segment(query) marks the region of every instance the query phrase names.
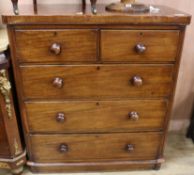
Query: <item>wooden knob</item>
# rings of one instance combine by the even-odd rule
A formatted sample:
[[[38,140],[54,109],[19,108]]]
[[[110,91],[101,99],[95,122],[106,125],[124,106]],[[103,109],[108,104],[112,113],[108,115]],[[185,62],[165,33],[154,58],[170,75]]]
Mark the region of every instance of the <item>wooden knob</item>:
[[[143,84],[143,79],[139,76],[134,76],[132,79],[132,84],[135,86],[142,86]]]
[[[58,88],[62,88],[64,83],[63,84],[63,79],[59,77],[55,77],[57,78],[54,78],[53,82],[53,86]]]
[[[59,148],[59,150],[61,153],[65,153],[68,152],[68,145],[66,144],[61,144]]]
[[[139,118],[139,114],[137,112],[133,111],[129,113],[129,118],[134,121],[137,121]]]
[[[63,113],[57,113],[56,118],[57,121],[61,123],[63,123],[65,120],[65,114]]]
[[[61,48],[60,44],[56,43],[53,43],[50,48],[51,53],[55,53],[53,54],[58,55],[61,53]]]
[[[127,151],[130,152],[134,151],[134,146],[132,144],[128,144],[126,147]]]
[[[144,53],[146,50],[146,46],[143,44],[137,44],[135,47],[136,52],[139,53]]]

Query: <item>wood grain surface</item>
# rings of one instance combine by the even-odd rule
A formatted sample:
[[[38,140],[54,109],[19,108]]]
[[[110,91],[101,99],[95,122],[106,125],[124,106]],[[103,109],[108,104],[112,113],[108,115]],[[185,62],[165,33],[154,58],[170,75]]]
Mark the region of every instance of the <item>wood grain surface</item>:
[[[97,34],[96,30],[78,30],[73,30],[20,30],[16,31],[16,41],[17,53],[17,57],[20,62],[56,62],[60,63],[66,61],[72,62],[77,61],[96,61],[97,47]],[[61,50],[59,54],[51,53],[51,46],[55,43],[59,44]]]
[[[167,105],[167,101],[159,100],[127,100],[125,101],[75,101],[41,102],[29,102],[25,104],[26,106],[30,131],[34,133],[81,133],[88,132],[86,133],[99,132],[121,132],[147,130],[154,130],[158,131],[162,129],[164,124],[164,120],[166,113]],[[139,117],[137,119],[133,119],[130,115],[131,112],[137,112]],[[63,113],[61,120],[57,118],[59,114]]]
[[[39,162],[56,162],[60,163],[67,162],[93,161],[96,160],[101,161],[110,159],[119,160],[150,160],[155,159],[156,155],[158,151],[158,147],[161,141],[162,133],[120,133],[114,134],[108,133],[110,134],[88,134],[90,135],[85,134],[79,135],[75,134],[67,135],[33,135],[30,137],[32,148],[33,160]],[[65,144],[69,147],[67,152],[61,152],[60,149],[61,144]],[[127,151],[127,145],[129,144],[133,145],[134,149],[133,151]]]
[[[153,61],[157,62],[166,61],[175,61],[176,56],[177,52],[177,48],[179,40],[179,31],[151,30],[103,30],[101,33],[101,56],[103,61],[118,61],[116,62],[123,61],[144,61],[149,62]],[[146,50],[142,53],[138,53],[136,49],[137,44],[141,44],[144,45]]]
[[[45,98],[53,99],[76,98],[105,98],[109,97],[116,98],[120,97],[127,98],[131,97],[135,98],[140,97],[165,97],[169,96],[172,89],[173,67],[172,65],[98,65],[72,66],[22,66],[20,71],[23,81],[23,86],[22,91],[23,89],[25,98],[30,99],[47,99]],[[139,87],[134,86],[131,81],[135,75],[142,77],[143,85]],[[63,82],[63,87],[59,88],[53,85],[53,80],[57,77],[61,78]]]

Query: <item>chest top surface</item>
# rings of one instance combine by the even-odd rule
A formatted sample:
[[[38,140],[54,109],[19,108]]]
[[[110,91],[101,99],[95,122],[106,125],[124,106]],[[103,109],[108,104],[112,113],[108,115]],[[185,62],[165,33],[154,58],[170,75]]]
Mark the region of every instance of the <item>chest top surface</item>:
[[[131,14],[127,13],[111,12],[106,11],[106,5],[98,4],[97,9],[98,13],[96,15],[92,14],[90,5],[88,5],[83,9],[82,5],[76,4],[73,5],[69,4],[43,4],[38,4],[35,8],[31,5],[20,5],[20,14],[15,16],[11,9],[8,9],[2,13],[2,19],[5,24],[136,24],[145,24],[145,25],[149,24],[160,25],[158,24],[171,25],[185,25],[190,23],[191,16],[187,14],[182,12],[168,7],[162,6],[158,6],[152,5],[150,12],[144,13],[135,13]],[[154,10],[158,8],[160,10]]]

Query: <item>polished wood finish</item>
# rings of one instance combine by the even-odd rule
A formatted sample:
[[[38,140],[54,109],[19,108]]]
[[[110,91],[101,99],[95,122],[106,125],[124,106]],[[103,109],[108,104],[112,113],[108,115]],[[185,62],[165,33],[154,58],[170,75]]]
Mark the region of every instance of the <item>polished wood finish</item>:
[[[191,17],[184,13],[168,8],[159,6],[160,11],[156,13],[139,14],[113,13],[105,11],[105,5],[97,5],[98,15],[93,15],[87,5],[84,9],[81,5],[52,5],[52,9],[47,5],[39,5],[36,12],[26,6],[22,8],[19,17],[4,12],[3,20],[8,26],[11,50],[13,57],[12,61],[22,120],[28,153],[28,164],[33,172],[63,172],[124,170],[149,168],[158,169],[163,161],[163,153],[170,113],[172,107],[186,24],[189,24]]]
[[[83,9],[81,5],[75,4],[74,5],[70,4],[39,4],[37,8],[37,13],[31,5],[20,5],[20,15],[13,15],[12,11],[2,11],[3,22],[9,24],[69,24],[74,24],[83,25],[88,24],[92,25],[97,24],[101,24],[105,25],[112,24],[122,25],[129,24],[133,25],[135,24],[140,25],[144,24],[145,25],[185,25],[189,24],[191,20],[191,16],[186,13],[168,7],[162,6],[153,6],[160,9],[159,13],[154,13],[150,12],[146,14],[141,14],[137,13],[133,14],[108,12],[105,10],[106,4],[97,4],[98,15],[94,15],[91,13],[91,9],[90,5],[86,5],[85,11],[82,11]]]
[[[27,30],[20,30],[16,31],[16,37],[17,57],[20,62],[59,62],[57,63],[68,61],[72,62],[77,61],[96,61],[97,39],[97,30],[83,30]],[[48,40],[49,37],[49,42]]]
[[[76,135],[51,135],[53,136],[45,135],[34,135],[30,137],[31,143],[33,148],[32,153],[35,162],[40,162],[44,163],[51,162],[59,162],[63,163],[68,162],[80,162],[89,161],[87,162],[95,161],[102,162],[100,161],[111,160],[153,160],[158,151],[158,147],[161,141],[162,135],[161,133],[150,133],[146,134],[146,138],[144,133],[117,133],[115,134],[94,134],[86,135],[88,134]],[[128,148],[129,144],[132,144],[134,148]],[[66,150],[66,151],[61,150],[61,148]],[[68,145],[68,152],[66,149]]]
[[[29,124],[29,128],[30,132],[35,133],[66,133],[107,132],[109,131],[113,132],[117,132],[143,130],[141,131],[148,130],[148,131],[155,130],[162,130],[164,123],[164,119],[167,107],[167,101],[155,100],[129,100],[125,101],[120,101],[68,101],[54,102],[50,103],[46,102],[28,102],[25,104],[27,111]],[[132,111],[137,111],[138,115],[138,121],[136,114]]]
[[[43,173],[54,172],[59,172],[57,173],[66,172],[83,172],[81,171],[89,172],[93,171],[97,172],[102,171],[116,171],[121,170],[128,171],[129,169],[132,170],[149,170],[155,168],[155,164],[162,163],[165,161],[162,159],[157,159],[159,160],[141,161],[115,161],[93,162],[89,162],[69,163],[40,163],[28,162],[28,164],[31,168],[32,171],[36,173],[45,172]]]
[[[159,30],[155,31],[149,30],[133,30],[135,31],[129,30],[103,30],[101,33],[101,56],[103,61],[134,61],[139,62],[143,61],[150,62],[175,61],[179,39],[179,31],[171,31]]]
[[[69,66],[71,65],[65,66],[22,66],[20,69],[23,82],[22,90],[24,95],[25,99],[49,99],[90,98],[121,98],[140,97],[168,97],[171,92],[173,73],[173,65],[114,65],[95,65]],[[64,84],[57,87],[53,85],[53,79],[57,79],[54,77],[59,77],[60,81],[57,83]],[[134,80],[134,76],[138,75],[143,78],[142,86],[140,86],[141,82],[138,82],[141,80]],[[46,91],[42,91],[42,89],[46,89]]]

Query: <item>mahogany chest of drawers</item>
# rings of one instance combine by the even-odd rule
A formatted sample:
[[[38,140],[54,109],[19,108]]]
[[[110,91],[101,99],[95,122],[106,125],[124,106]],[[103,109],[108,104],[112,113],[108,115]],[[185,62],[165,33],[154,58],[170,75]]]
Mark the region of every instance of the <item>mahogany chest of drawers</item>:
[[[173,100],[185,30],[185,26],[190,23],[190,16],[181,12],[164,7],[159,7],[161,12],[145,14],[127,14],[106,12],[103,5],[98,5],[98,15],[93,15],[88,8],[84,13],[80,13],[79,5],[72,5],[56,6],[40,5],[36,13],[26,7],[22,7],[20,15],[4,14],[3,21],[7,24],[8,28],[13,60],[12,60],[20,106],[21,115],[27,148],[28,158],[28,164],[34,172],[57,172],[80,171],[99,171],[141,169],[158,169],[163,161],[163,152],[168,123]]]

